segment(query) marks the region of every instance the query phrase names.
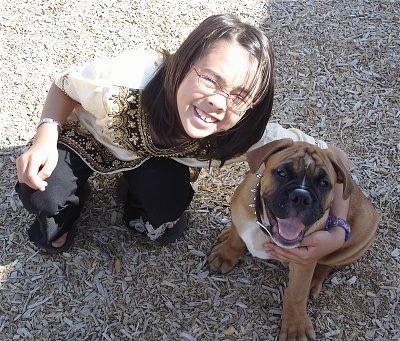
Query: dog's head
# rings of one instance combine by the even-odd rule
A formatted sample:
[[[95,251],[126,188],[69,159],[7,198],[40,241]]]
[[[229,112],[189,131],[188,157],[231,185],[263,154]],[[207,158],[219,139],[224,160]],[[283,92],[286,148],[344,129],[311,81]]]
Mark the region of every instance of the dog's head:
[[[350,175],[340,160],[335,157],[331,150],[323,149],[305,142],[295,142],[290,139],[283,139],[269,143],[247,153],[247,158],[251,172],[256,173],[264,163],[259,189],[260,215],[270,234],[275,243],[283,247],[290,248],[298,246],[307,232],[314,230],[313,226],[320,226],[319,220],[328,213],[333,201],[333,188],[336,183],[343,183],[343,198],[348,199],[352,189]]]

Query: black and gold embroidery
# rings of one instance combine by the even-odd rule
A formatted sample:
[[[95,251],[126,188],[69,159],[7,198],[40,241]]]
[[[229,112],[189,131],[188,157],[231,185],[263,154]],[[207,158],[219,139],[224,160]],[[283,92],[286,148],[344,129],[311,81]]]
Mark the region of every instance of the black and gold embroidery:
[[[98,141],[83,127],[77,122],[68,122],[64,124],[62,133],[58,141],[74,149],[95,171],[102,173],[111,173],[119,170],[135,168],[148,157],[172,157],[197,158],[203,156],[207,151],[201,149],[197,141],[186,142],[178,146],[167,149],[160,149],[155,146],[152,141],[147,116],[140,107],[140,90],[123,87],[118,87],[119,91],[117,95],[113,95],[109,100],[111,109],[108,118],[107,124],[104,133],[112,142],[116,147],[131,151],[139,158],[129,161],[123,161],[118,159],[103,145]]]

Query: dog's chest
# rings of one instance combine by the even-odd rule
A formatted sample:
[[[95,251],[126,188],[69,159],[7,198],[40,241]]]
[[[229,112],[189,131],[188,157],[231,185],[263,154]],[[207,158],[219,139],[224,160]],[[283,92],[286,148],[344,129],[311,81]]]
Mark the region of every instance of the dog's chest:
[[[241,238],[246,245],[248,250],[252,255],[252,256],[257,257],[263,259],[269,259],[270,255],[266,252],[264,248],[264,244],[270,240],[269,236],[266,235],[260,228],[257,223],[253,222],[248,222],[238,227],[238,232]]]

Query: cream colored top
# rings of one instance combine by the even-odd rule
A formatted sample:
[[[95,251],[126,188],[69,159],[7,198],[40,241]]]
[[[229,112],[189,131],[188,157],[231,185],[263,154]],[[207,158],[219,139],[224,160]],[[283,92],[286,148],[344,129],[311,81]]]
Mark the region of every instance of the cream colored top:
[[[149,157],[158,156],[171,157],[179,162],[192,167],[209,167],[209,161],[200,161],[195,157],[201,155],[196,142],[189,142],[171,149],[159,149],[153,145],[149,132],[146,118],[139,105],[140,93],[161,63],[161,56],[149,51],[138,50],[125,52],[116,57],[97,59],[84,65],[71,67],[57,75],[55,84],[76,101],[80,103],[75,109],[64,126],[59,141],[75,150],[92,169],[101,173],[112,173],[137,167]],[[299,130],[292,128],[286,129],[275,123],[269,123],[263,137],[250,150],[274,140],[285,138],[290,138],[296,141],[305,141],[327,149],[326,143],[315,139]],[[245,155],[227,161],[226,164],[245,160]],[[220,166],[219,161],[213,159],[211,166]]]

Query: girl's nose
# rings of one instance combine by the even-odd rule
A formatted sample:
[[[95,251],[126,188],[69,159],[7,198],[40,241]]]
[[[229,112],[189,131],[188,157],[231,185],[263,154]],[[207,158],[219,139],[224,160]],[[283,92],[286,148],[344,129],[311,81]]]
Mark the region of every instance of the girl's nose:
[[[226,111],[227,107],[227,98],[226,94],[222,93],[216,93],[211,95],[210,95],[208,100],[209,104],[215,108],[218,111],[223,112],[221,111]]]

